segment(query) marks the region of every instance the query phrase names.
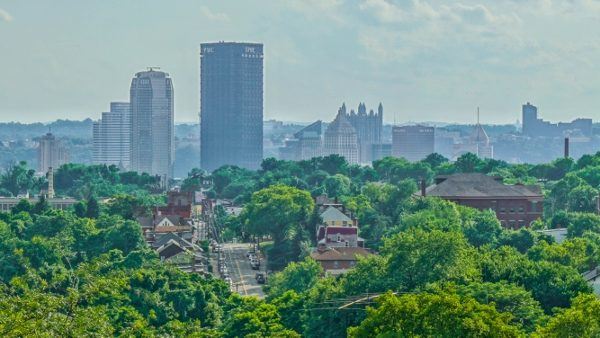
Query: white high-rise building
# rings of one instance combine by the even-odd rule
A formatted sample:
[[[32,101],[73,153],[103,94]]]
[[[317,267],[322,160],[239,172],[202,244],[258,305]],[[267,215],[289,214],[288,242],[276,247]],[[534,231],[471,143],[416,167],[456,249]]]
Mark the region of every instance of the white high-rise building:
[[[174,93],[171,79],[167,73],[150,68],[149,70],[137,73],[132,80],[130,92],[131,116],[131,169],[138,172],[145,172],[151,175],[160,175],[165,185],[172,176],[174,159]]]
[[[130,103],[126,102],[112,102],[110,105],[110,112],[103,112],[101,120],[93,123],[93,164],[100,164],[115,165],[123,169],[130,169],[131,121]]]
[[[58,169],[62,164],[68,163],[69,159],[68,152],[61,141],[55,137],[52,133],[49,132],[39,139],[38,156],[38,172],[43,173],[47,172],[49,168],[53,168]]]

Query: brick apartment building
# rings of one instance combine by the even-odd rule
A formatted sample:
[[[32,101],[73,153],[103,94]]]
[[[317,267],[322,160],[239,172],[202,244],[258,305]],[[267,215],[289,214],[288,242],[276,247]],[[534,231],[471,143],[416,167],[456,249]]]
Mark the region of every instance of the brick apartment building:
[[[518,184],[512,185],[502,184],[502,177],[489,176],[478,173],[463,173],[436,177],[435,184],[421,190],[417,195],[422,196],[434,196],[460,204],[482,210],[490,209],[494,211],[498,219],[504,228],[516,229],[529,226],[534,221],[542,217],[543,211],[543,195],[539,186]]]

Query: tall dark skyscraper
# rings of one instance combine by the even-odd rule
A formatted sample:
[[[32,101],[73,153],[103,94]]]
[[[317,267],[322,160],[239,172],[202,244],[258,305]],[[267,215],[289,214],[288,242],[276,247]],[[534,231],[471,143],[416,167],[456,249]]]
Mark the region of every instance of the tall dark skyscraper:
[[[145,172],[151,175],[160,175],[163,179],[163,183],[168,183],[168,179],[172,177],[174,158],[174,95],[172,81],[167,73],[150,69],[150,70],[137,73],[132,80],[130,91],[131,119],[131,169],[138,172]]]
[[[528,103],[522,106],[522,123],[523,127],[522,130],[523,134],[528,135],[533,134],[533,130],[534,126],[538,120],[538,114],[537,107]]]
[[[200,114],[201,132],[201,167],[208,171],[213,171],[223,165],[235,165],[246,168],[255,169],[259,167],[262,160],[263,150],[263,44],[249,43],[219,42],[201,44]]]

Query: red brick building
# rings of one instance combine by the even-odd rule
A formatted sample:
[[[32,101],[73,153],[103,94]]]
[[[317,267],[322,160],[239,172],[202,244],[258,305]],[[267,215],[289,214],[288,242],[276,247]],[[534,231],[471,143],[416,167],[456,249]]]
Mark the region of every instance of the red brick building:
[[[515,229],[530,225],[534,221],[542,217],[543,209],[543,195],[539,186],[518,184],[508,185],[502,183],[502,178],[478,173],[463,173],[446,176],[438,176],[435,180],[435,184],[419,191],[418,196],[433,196],[482,210],[490,209],[495,212],[503,227]]]

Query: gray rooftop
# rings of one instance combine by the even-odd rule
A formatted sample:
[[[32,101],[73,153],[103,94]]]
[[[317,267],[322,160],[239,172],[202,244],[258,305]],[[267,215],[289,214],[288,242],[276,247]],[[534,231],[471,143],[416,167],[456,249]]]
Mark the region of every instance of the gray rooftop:
[[[499,178],[477,173],[461,173],[447,176],[441,176],[436,179],[437,184],[427,187],[426,192],[427,196],[433,196],[449,198],[456,197],[480,197],[513,197],[542,197],[540,186],[534,185],[521,185],[523,184],[509,185],[503,184]]]
[[[338,221],[345,221],[349,223],[353,222],[352,221],[348,216],[343,213],[338,209],[332,206],[329,206],[321,215],[323,222]]]

